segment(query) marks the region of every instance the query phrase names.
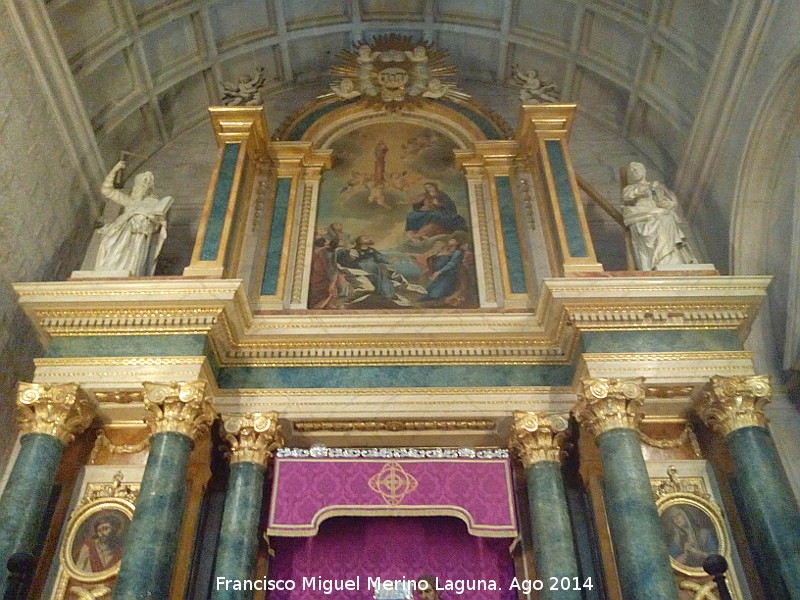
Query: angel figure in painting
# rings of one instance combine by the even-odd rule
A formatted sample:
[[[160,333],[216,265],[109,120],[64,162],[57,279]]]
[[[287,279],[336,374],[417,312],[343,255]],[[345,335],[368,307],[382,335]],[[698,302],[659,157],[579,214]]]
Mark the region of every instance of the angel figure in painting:
[[[656,270],[660,267],[684,264],[697,263],[680,225],[680,219],[676,212],[677,200],[674,194],[661,183],[647,181],[645,166],[638,162],[631,162],[628,167],[628,184],[623,191],[623,203],[622,212],[625,225],[631,229],[634,254],[638,268],[644,271]]]
[[[101,187],[101,193],[107,198],[123,206],[123,211],[114,221],[98,230],[101,238],[96,260],[95,269],[99,271],[124,271],[135,277],[150,276],[154,274],[157,259],[166,238],[167,213],[174,200],[170,195],[160,199],[154,195],[154,177],[150,171],[137,174],[130,194],[114,188],[114,178],[118,171],[123,170],[127,164],[123,161],[119,161],[108,174]]]

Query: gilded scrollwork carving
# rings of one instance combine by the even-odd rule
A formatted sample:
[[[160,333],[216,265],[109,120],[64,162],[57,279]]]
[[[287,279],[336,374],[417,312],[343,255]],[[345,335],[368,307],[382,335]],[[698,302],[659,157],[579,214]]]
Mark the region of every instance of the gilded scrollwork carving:
[[[754,426],[766,427],[768,420],[763,408],[770,401],[772,390],[769,376],[760,376],[736,376],[732,377],[718,376],[712,377],[709,389],[702,396],[696,406],[696,410],[705,423],[716,432],[726,435],[740,428]]]
[[[64,445],[68,444],[91,424],[95,414],[94,404],[77,383],[55,384],[39,384],[20,382],[18,388],[17,405],[19,426],[22,433],[42,433],[58,438]]]
[[[568,429],[568,420],[563,416],[519,411],[515,411],[510,446],[518,455],[526,467],[539,462],[548,461],[560,461],[563,451]]]
[[[222,415],[225,440],[231,445],[230,463],[251,462],[265,466],[275,450],[284,444],[282,429],[278,422],[278,416],[276,412],[269,412],[265,413],[247,413],[243,415]]]
[[[207,433],[215,417],[215,413],[208,394],[208,384],[204,381],[194,381],[169,384],[153,383],[143,383],[145,407],[148,411],[147,421],[152,433],[174,432],[185,435],[194,440]]]
[[[581,378],[578,394],[578,402],[573,412],[577,421],[596,436],[612,429],[619,428],[637,429],[644,416],[642,409],[645,398],[644,378]]]

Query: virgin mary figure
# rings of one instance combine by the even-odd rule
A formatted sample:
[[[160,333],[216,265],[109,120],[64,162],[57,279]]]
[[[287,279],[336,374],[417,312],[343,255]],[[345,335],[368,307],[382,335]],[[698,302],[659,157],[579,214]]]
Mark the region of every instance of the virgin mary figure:
[[[433,182],[426,182],[423,187],[425,191],[416,200],[406,217],[406,233],[411,238],[427,238],[444,233],[452,233],[457,230],[467,230],[467,225],[465,219],[457,213],[457,208],[452,199]]]

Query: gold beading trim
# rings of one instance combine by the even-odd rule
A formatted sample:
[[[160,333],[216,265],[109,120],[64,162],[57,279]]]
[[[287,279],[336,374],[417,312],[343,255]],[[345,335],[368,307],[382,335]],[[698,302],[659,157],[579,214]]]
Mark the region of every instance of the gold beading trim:
[[[389,420],[361,420],[353,421],[349,420],[335,421],[295,421],[292,426],[295,431],[304,433],[331,432],[348,432],[353,431],[366,432],[387,431],[391,432],[412,431],[461,431],[465,430],[492,431],[495,427],[495,423],[490,419],[462,420],[442,420],[393,419]]]
[[[292,284],[291,301],[293,305],[299,304],[302,300],[303,279],[307,252],[306,249],[310,227],[311,210],[313,192],[316,185],[312,185],[306,181],[304,185],[300,223]]]
[[[225,432],[224,437],[231,447],[230,463],[251,462],[265,466],[275,450],[284,444],[282,429],[278,422],[278,412],[268,412],[266,413],[247,413],[243,415],[222,415],[223,428]]]
[[[480,180],[471,182],[475,198],[475,207],[478,220],[478,232],[482,251],[483,281],[487,303],[494,304],[497,302],[497,298],[492,263],[492,256],[490,250],[490,246],[483,184],[484,178]]]
[[[540,462],[549,461],[560,462],[563,455],[565,441],[567,436],[568,424],[567,417],[560,415],[550,415],[538,413],[515,411],[510,446],[518,455],[526,467]]]
[[[645,397],[644,377],[636,378],[582,378],[579,385],[578,402],[574,410],[574,414],[578,422],[596,436],[615,428],[637,429],[644,416],[642,409]]]
[[[194,440],[207,433],[215,417],[215,412],[209,397],[209,384],[204,381],[194,381],[169,384],[143,382],[144,392],[144,404],[148,412],[147,422],[152,434],[170,432],[182,434]]]
[[[39,384],[20,382],[18,386],[17,407],[19,428],[22,434],[33,433],[42,433],[55,437],[65,445],[69,444],[76,436],[84,431],[91,423],[95,415],[95,406],[86,394],[77,383],[55,384]]]
[[[696,405],[696,410],[705,423],[716,432],[727,435],[739,428],[754,426],[766,427],[768,420],[764,410],[765,405],[770,402],[772,391],[770,377],[766,375],[725,377],[717,375],[711,378],[710,389],[704,393]]]

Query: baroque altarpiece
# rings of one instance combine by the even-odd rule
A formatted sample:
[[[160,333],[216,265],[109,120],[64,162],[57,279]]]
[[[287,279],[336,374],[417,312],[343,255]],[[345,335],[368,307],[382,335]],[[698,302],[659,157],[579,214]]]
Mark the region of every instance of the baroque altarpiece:
[[[734,599],[793,597],[799,583],[773,526],[798,518],[767,430],[763,407],[770,397],[770,382],[757,374],[743,342],[765,296],[768,278],[720,276],[713,268],[609,272],[598,262],[584,212],[584,195],[570,159],[569,141],[576,105],[524,105],[516,131],[454,87],[440,51],[410,47],[364,47],[344,56],[333,91],[299,111],[270,138],[262,107],[212,107],[209,112],[219,150],[191,260],[182,277],[102,278],[16,285],[21,303],[40,333],[48,354],[37,360],[33,384],[20,384],[21,447],[16,464],[34,464],[40,480],[12,476],[3,502],[34,506],[42,517],[7,518],[3,561],[13,551],[29,549],[40,556],[31,596],[57,600],[85,598],[318,598],[326,581],[360,579],[358,590],[332,590],[330,598],[411,598],[410,585],[378,590],[368,586],[369,579],[414,582],[425,576],[464,584],[466,598],[709,599],[720,597],[701,564],[709,554],[723,554],[730,566],[726,577]],[[285,582],[268,593],[235,591],[236,582]],[[439,592],[442,599],[460,597],[453,586]],[[528,593],[523,583],[538,580],[545,586]]]

